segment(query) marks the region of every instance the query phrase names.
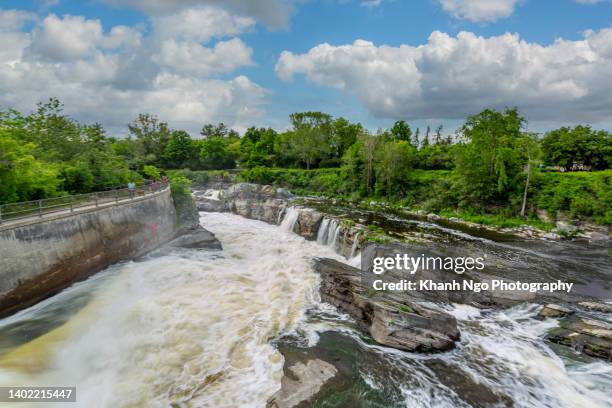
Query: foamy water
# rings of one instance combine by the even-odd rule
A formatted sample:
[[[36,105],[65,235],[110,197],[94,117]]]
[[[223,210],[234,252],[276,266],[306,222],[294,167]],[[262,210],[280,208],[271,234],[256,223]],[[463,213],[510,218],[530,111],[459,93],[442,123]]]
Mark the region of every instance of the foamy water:
[[[304,347],[316,346],[323,332],[331,331],[340,336],[349,336],[356,345],[355,360],[361,360],[366,352],[376,363],[363,363],[356,373],[368,387],[392,396],[393,406],[420,407],[467,407],[453,384],[444,384],[433,361],[437,360],[498,395],[507,395],[516,407],[611,407],[612,363],[601,361],[585,363],[559,357],[541,340],[546,332],[557,324],[556,320],[536,321],[537,306],[528,304],[501,311],[482,311],[466,305],[453,305],[445,308],[457,318],[463,336],[456,350],[431,356],[403,352],[366,342],[349,317],[318,301],[318,276],[311,270],[312,257],[332,257],[359,266],[358,253],[348,262],[333,252],[338,226],[329,221],[315,243],[291,233],[299,212],[289,207],[279,227],[229,214],[202,214],[201,224],[215,233],[225,247],[223,251],[178,250],[170,255],[117,265],[33,307],[0,321],[0,331],[19,343],[21,327],[35,326],[42,320],[56,327],[30,342],[12,348],[0,342],[0,386],[76,386],[78,402],[64,405],[70,407],[165,407],[172,405],[191,407],[262,407],[281,384],[283,358],[270,341],[287,332],[303,339]]]
[[[302,320],[306,306],[318,301],[317,287],[318,277],[312,270],[310,263],[314,255],[338,257],[334,253],[274,226],[228,214],[202,214],[201,224],[214,232],[223,244],[225,250],[218,252],[184,250],[175,254],[127,264],[107,273],[115,274],[104,286],[96,288],[92,301],[64,325],[0,358],[0,384],[5,385],[60,385],[77,387],[78,407],[116,407],[120,406],[165,407],[172,403],[184,403],[188,406],[221,407],[245,407],[264,406],[267,399],[280,387],[283,358],[269,342],[280,333],[290,331]],[[14,317],[12,322],[36,318],[37,308]]]

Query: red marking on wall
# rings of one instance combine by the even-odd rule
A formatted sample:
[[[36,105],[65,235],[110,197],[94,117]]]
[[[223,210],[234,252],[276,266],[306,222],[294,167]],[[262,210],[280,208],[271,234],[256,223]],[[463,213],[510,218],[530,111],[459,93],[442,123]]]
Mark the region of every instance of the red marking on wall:
[[[149,228],[151,229],[152,234],[157,236],[158,235],[158,231],[159,225],[157,224],[149,224]]]

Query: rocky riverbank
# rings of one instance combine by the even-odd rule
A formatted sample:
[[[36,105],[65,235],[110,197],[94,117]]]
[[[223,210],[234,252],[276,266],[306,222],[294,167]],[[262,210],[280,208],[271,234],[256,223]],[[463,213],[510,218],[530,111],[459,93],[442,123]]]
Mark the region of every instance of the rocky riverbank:
[[[504,279],[511,282],[567,281],[576,284],[572,293],[494,290],[470,291],[414,291],[410,293],[375,291],[364,283],[359,269],[328,259],[314,260],[314,268],[321,276],[320,294],[323,300],[351,316],[362,331],[380,344],[406,351],[437,352],[452,349],[460,338],[460,332],[454,317],[443,309],[449,304],[465,304],[485,310],[504,308],[523,303],[556,304],[572,310],[571,320],[561,322],[559,328],[547,337],[548,341],[572,347],[591,356],[608,359],[612,350],[607,323],[599,316],[594,316],[584,304],[608,305],[599,301],[609,294],[611,272],[607,260],[605,239],[582,250],[574,248],[572,243],[547,243],[534,238],[557,239],[534,231],[511,235],[504,231],[490,229],[453,219],[446,220],[432,214],[413,214],[412,218],[402,218],[396,213],[349,208],[315,199],[297,198],[284,189],[250,184],[218,184],[205,191],[195,193],[199,211],[229,211],[246,217],[281,225],[297,234],[330,247],[348,259],[362,252],[361,261],[369,265],[373,256],[387,256],[396,253],[411,253],[454,257],[478,254],[487,256],[486,269],[458,275],[452,272],[431,270],[419,278],[440,282],[471,280],[488,283],[495,279]],[[391,271],[387,278],[400,280],[401,275]],[[568,251],[575,251],[583,259],[568,256]],[[550,316],[549,318],[568,318],[563,316]],[[577,347],[574,339],[581,338]]]

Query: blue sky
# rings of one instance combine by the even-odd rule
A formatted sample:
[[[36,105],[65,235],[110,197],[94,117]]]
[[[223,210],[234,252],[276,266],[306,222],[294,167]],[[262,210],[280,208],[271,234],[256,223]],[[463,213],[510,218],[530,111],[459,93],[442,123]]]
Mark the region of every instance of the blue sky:
[[[157,114],[173,126],[196,132],[203,122],[223,121],[241,130],[252,124],[282,129],[288,125],[288,115],[294,111],[319,110],[360,122],[370,129],[390,126],[396,119],[406,119],[415,126],[444,124],[448,132],[455,130],[466,116],[488,106],[499,108],[517,105],[529,119],[531,129],[542,131],[555,126],[588,122],[600,128],[612,128],[612,85],[608,84],[612,71],[612,1],[574,0],[381,0],[378,5],[366,5],[363,1],[339,0],[266,0],[254,3],[246,0],[187,0],[167,3],[160,0],[24,1],[7,0],[0,2],[0,30],[5,38],[0,53],[0,106],[31,110],[36,101],[55,95],[65,102],[67,112],[83,122],[99,121],[117,135],[125,131],[125,124],[141,111]],[[213,52],[220,43],[226,46]]]

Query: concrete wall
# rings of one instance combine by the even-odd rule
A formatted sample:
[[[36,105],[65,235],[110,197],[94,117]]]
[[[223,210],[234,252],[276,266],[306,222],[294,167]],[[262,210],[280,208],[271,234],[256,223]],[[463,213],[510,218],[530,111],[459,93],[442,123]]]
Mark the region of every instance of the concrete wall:
[[[57,292],[73,283],[97,272],[116,262],[142,255],[173,237],[176,229],[176,213],[169,189],[155,195],[138,198],[131,202],[74,214],[69,214],[37,223],[0,231],[0,316],[4,316],[31,305]]]

